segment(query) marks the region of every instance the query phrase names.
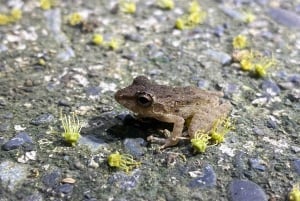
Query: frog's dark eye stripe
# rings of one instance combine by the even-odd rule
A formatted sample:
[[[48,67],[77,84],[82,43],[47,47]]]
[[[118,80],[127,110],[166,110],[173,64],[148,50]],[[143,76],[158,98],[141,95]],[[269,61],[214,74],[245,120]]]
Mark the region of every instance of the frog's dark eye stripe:
[[[143,92],[139,92],[136,94],[137,100],[137,104],[143,107],[148,107],[152,105],[153,101],[153,99],[151,95],[147,93]]]

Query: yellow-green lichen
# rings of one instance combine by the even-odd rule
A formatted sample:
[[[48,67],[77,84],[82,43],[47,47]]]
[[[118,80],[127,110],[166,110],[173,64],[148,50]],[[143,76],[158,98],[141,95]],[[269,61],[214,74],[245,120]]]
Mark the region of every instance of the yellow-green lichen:
[[[207,147],[209,143],[209,141],[211,138],[208,134],[203,132],[204,131],[198,130],[194,135],[194,136],[191,140],[192,147],[194,148],[195,152],[203,153],[205,152]]]
[[[62,115],[62,113],[60,114],[60,118],[64,131],[62,134],[62,136],[67,143],[73,146],[75,146],[77,143],[81,135],[80,134],[80,133],[82,126],[76,114],[74,112],[70,115]]]
[[[237,35],[237,36],[233,38],[233,40],[232,44],[234,49],[242,49],[246,47],[247,47],[248,43],[248,40],[246,36],[244,35]]]
[[[300,201],[300,191],[299,184],[296,184],[289,193],[288,197],[289,199],[289,201]]]
[[[93,38],[92,40],[93,44],[98,45],[102,45],[103,43],[103,36],[100,34],[95,34],[94,33]]]
[[[55,0],[40,0],[40,7],[44,10],[48,10],[54,7],[57,3],[57,1]]]
[[[234,127],[232,123],[232,120],[228,117],[221,117],[214,121],[212,128],[207,132],[202,131],[204,130],[197,130],[191,140],[192,147],[194,148],[195,152],[204,153],[206,150],[208,146],[220,144],[220,143],[224,142],[224,138],[226,134],[230,131],[234,129]]]
[[[19,9],[17,8],[15,8],[11,10],[9,14],[0,14],[0,25],[6,25],[17,22],[19,20],[22,18],[22,11]]]
[[[161,9],[172,10],[174,7],[174,1],[172,0],[157,0],[157,3],[158,7],[163,8]]]
[[[182,30],[186,29],[190,29],[194,28],[198,25],[202,23],[203,23],[206,18],[207,13],[203,10],[197,1],[192,1],[189,6],[188,13],[189,14],[184,14],[184,15],[176,19],[175,26],[178,29]]]
[[[138,162],[132,158],[134,157],[128,154],[120,154],[119,152],[115,152],[115,153],[109,155],[108,158],[108,163],[110,167],[115,167],[126,172],[128,172],[132,170],[132,169],[137,167],[141,165],[141,162]]]
[[[81,24],[83,22],[83,18],[81,14],[77,12],[73,13],[68,16],[68,21],[69,25],[74,26]]]
[[[227,117],[223,117],[218,119],[214,122],[212,129],[210,131],[211,140],[215,143],[213,144],[219,144],[223,142],[225,138],[224,138],[227,133],[234,129],[234,127],[231,118]]]
[[[136,6],[135,2],[127,0],[120,0],[119,3],[119,5],[121,12],[129,14],[134,14],[136,11]]]

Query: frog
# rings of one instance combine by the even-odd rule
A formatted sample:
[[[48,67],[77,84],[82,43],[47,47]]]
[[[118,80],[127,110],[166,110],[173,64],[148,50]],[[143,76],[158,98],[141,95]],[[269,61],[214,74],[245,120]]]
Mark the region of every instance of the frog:
[[[147,138],[151,141],[157,141],[163,144],[160,148],[161,149],[177,145],[182,136],[186,125],[189,138],[192,140],[197,130],[206,131],[208,132],[212,127],[216,119],[228,116],[232,108],[231,102],[220,99],[225,95],[220,91],[210,91],[199,88],[195,86],[187,86],[183,87],[177,86],[171,86],[158,84],[150,80],[145,76],[141,75],[136,77],[130,85],[117,91],[114,96],[115,100],[120,104],[138,115],[139,118],[153,118],[159,121],[173,124],[173,128],[169,136],[165,139],[154,140],[157,138]]]

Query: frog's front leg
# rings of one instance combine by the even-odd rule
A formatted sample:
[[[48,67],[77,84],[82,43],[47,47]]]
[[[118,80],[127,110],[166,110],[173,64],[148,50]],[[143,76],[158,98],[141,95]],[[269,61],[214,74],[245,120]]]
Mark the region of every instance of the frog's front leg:
[[[182,135],[182,133],[184,126],[184,121],[185,121],[182,117],[174,115],[168,114],[167,115],[163,115],[155,118],[158,119],[160,121],[169,123],[173,123],[173,129],[171,135],[168,139],[165,140],[165,144],[160,147],[162,149],[166,148],[167,147],[176,145],[178,143],[179,139]]]

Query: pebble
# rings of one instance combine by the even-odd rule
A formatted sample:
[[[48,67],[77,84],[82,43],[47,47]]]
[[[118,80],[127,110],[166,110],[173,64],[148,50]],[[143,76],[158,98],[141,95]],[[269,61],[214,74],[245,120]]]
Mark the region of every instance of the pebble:
[[[124,36],[125,40],[127,40],[135,42],[141,42],[145,39],[139,34],[125,34]]]
[[[1,123],[0,126],[0,132],[5,132],[9,130],[10,126],[8,123]]]
[[[205,51],[205,55],[206,54],[214,60],[222,64],[223,65],[229,64],[231,61],[232,57],[228,54],[224,52],[212,50],[213,49],[209,49]]]
[[[61,185],[56,188],[56,191],[61,193],[68,194],[72,193],[74,186],[70,184],[63,184]]]
[[[26,127],[22,127],[22,125],[14,125],[14,130],[17,131],[22,131],[26,130]]]
[[[7,119],[12,119],[14,117],[13,113],[9,112],[6,113],[1,115],[0,118]]]
[[[26,163],[30,160],[35,161],[37,157],[36,153],[38,152],[35,151],[31,151],[27,152],[24,152],[26,153],[21,156],[17,158],[17,161],[20,163]]]
[[[246,162],[246,158],[248,157],[247,154],[241,151],[237,151],[237,152],[234,157],[233,164],[236,170],[235,169],[234,176],[237,177],[243,177],[248,174],[247,169],[248,171],[248,166]]]
[[[209,82],[208,81],[204,79],[200,79],[199,81],[198,79],[197,86],[198,88],[203,89],[208,89],[209,85]]]
[[[278,83],[281,88],[285,90],[290,89],[290,90],[293,89],[294,85],[292,82],[281,82],[279,83]]]
[[[225,5],[220,5],[219,7],[225,14],[234,19],[240,21],[245,21],[245,15],[242,13],[229,7],[223,6]]]
[[[23,201],[43,201],[43,196],[39,193],[37,192],[33,194],[26,197],[21,200]]]
[[[225,95],[238,93],[239,89],[239,86],[237,84],[233,83],[230,83],[226,84],[226,85],[224,89],[224,91]]]
[[[295,102],[299,102],[300,98],[300,89],[292,89],[290,93],[289,92],[287,96],[290,101]]]
[[[203,172],[202,176],[196,178],[189,183],[189,187],[192,188],[207,188],[212,187],[216,185],[216,174],[212,166],[211,165],[207,165],[203,168],[202,172]]]
[[[291,148],[292,152],[297,153],[299,153],[300,151],[300,146],[291,146]],[[0,142],[1,144],[1,140],[0,138]]]
[[[75,53],[73,49],[69,46],[66,46],[68,47],[64,47],[66,48],[60,52],[57,56],[57,60],[58,59],[62,61],[65,62],[72,58],[73,57],[75,57]]]
[[[124,58],[129,60],[136,61],[138,58],[138,53],[134,52],[130,52],[128,53],[124,53],[122,54],[122,58]]]
[[[102,139],[91,134],[92,135],[84,135],[84,136],[82,135],[79,139],[78,144],[81,145],[86,146],[91,150],[89,151],[95,152],[101,148],[108,146],[108,144]]]
[[[144,149],[146,144],[145,140],[142,138],[126,138],[123,143],[124,146],[127,153],[129,153],[135,157],[140,157],[144,155],[145,151],[145,149]]]
[[[63,179],[62,178],[62,183],[74,184],[76,181],[75,179],[68,177]]]
[[[48,113],[44,114],[43,114],[37,117],[30,122],[32,124],[37,126],[43,124],[47,124],[53,121],[54,120],[54,116],[52,114]]]
[[[276,129],[277,127],[277,123],[272,119],[268,119],[267,122],[267,127],[269,128]]]
[[[85,167],[84,164],[83,164],[79,161],[75,161],[74,165],[76,169],[80,170],[84,170]]]
[[[75,53],[74,51],[69,44],[70,43],[68,38],[61,29],[61,23],[62,19],[60,9],[52,9],[45,12],[44,11],[44,15],[46,19],[46,24],[48,29],[52,34],[55,38],[56,42],[60,44],[60,45],[64,47],[64,49],[60,51],[57,55],[57,58],[61,60],[62,61],[68,61],[70,58],[75,57]]]
[[[15,163],[10,161],[5,161],[0,164],[0,181],[2,188],[6,188],[10,191],[15,191],[17,186],[25,180],[27,180],[26,179],[28,175],[27,166],[22,164]]]
[[[264,80],[262,84],[261,85],[262,90],[266,93],[271,96],[275,96],[279,94],[281,91],[279,87],[274,81],[270,80]]]
[[[7,51],[8,49],[8,47],[3,44],[0,44],[0,53],[3,52]],[[0,69],[1,71],[1,66]]]
[[[293,162],[293,166],[297,174],[300,176],[300,159],[295,159]]]
[[[31,150],[32,146],[31,146],[33,142],[31,137],[25,132],[20,132],[14,137],[5,143],[2,147],[3,150],[8,151],[19,148],[20,146],[24,146],[25,145],[26,150]]]
[[[262,164],[261,163],[260,159],[256,158],[250,158],[249,161],[249,163],[251,167],[252,168],[263,172],[264,170],[265,172],[266,166]]]
[[[255,127],[251,130],[257,135],[264,135],[264,131],[261,129],[257,127]]]
[[[129,191],[136,188],[140,180],[141,175],[141,171],[137,169],[135,169],[129,174],[122,172],[117,172],[112,175],[108,178],[108,183],[110,186],[112,185],[116,187],[120,188],[124,190]]]
[[[86,91],[86,95],[89,96],[87,97],[93,100],[98,99],[100,97],[101,93],[101,88],[97,86],[91,86],[87,88],[86,87],[85,93]]]
[[[294,85],[299,86],[300,84],[300,74],[293,74],[288,77],[288,81],[292,82]]]
[[[300,28],[300,17],[298,14],[291,11],[279,8],[270,8],[268,11],[268,13],[272,18],[274,20],[278,23],[288,27],[291,28]]]
[[[7,104],[6,100],[5,100],[0,97],[0,106],[4,106],[3,107],[7,105]],[[1,71],[0,70],[0,72],[1,72]]]
[[[297,6],[296,4],[295,11],[299,13],[300,11],[300,4],[298,4]]]
[[[94,160],[96,159],[92,157],[88,162],[88,167],[90,167],[95,169],[99,167],[99,163]]]
[[[268,199],[266,194],[265,193],[262,188],[252,181],[242,180],[240,180],[236,179],[232,181],[229,186],[229,200],[232,201],[267,201]]]
[[[42,181],[45,186],[53,188],[59,185],[61,179],[61,175],[60,171],[56,170],[53,171],[49,173],[44,176],[43,175]]]
[[[59,100],[57,104],[58,104],[58,106],[70,107],[71,105],[71,104],[68,100],[62,99],[60,100]]]
[[[214,32],[213,32],[215,36],[219,37],[223,36],[225,28],[226,28],[225,24],[223,25],[218,25],[218,26],[214,28]]]

